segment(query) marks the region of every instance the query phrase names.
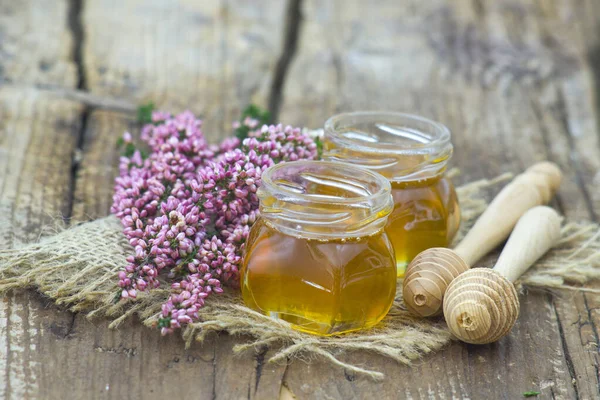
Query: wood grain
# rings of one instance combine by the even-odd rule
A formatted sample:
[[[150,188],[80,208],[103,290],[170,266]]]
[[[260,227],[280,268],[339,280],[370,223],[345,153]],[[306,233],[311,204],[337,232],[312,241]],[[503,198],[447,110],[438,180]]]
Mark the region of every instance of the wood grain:
[[[69,5],[68,1],[50,2],[39,0],[25,0],[19,1],[1,0],[0,5],[0,79],[5,82],[36,84],[50,84],[67,87],[75,87],[77,78],[76,67],[73,61],[73,40],[69,27]]]
[[[405,276],[402,282],[403,288],[402,292],[404,303],[410,312],[417,316],[426,317],[439,316],[442,312],[442,305],[445,293],[449,284],[458,276],[469,269],[469,265],[457,254],[452,249],[444,248],[430,248],[417,255],[407,267]]]
[[[360,1],[291,1],[287,2],[94,0],[50,1],[0,1],[0,75],[16,85],[0,88],[0,208],[10,222],[0,224],[1,246],[33,241],[53,216],[65,215],[84,220],[107,214],[117,153],[111,144],[124,130],[132,128],[132,115],[96,109],[97,102],[53,92],[52,85],[128,102],[152,101],[175,112],[187,107],[206,116],[206,131],[213,140],[222,136],[241,107],[251,101],[280,108],[281,121],[318,128],[334,112],[356,109],[385,109],[416,112],[444,122],[454,131],[455,163],[462,171],[459,182],[494,176],[504,171],[519,172],[536,161],[548,159],[561,165],[566,177],[554,205],[571,218],[595,218],[600,212],[600,159],[598,105],[600,37],[600,7],[595,0],[507,1],[480,0],[382,1],[367,7]],[[543,398],[598,398],[598,299],[583,294],[555,296],[533,292],[521,298],[521,317],[510,335],[492,346],[475,347],[456,343],[408,369],[378,356],[364,353],[346,355],[353,361],[384,372],[389,378],[379,384],[358,378],[318,360],[271,366],[264,363],[269,354],[230,355],[231,346],[244,338],[218,337],[184,351],[177,337],[163,338],[131,321],[117,331],[108,331],[105,321],[92,321],[61,311],[30,293],[4,298],[0,306],[0,398],[155,398],[191,396],[198,398],[276,398],[282,384],[299,398],[520,398],[524,390],[540,390]],[[27,88],[33,85],[43,86],[43,91]]]
[[[149,0],[99,0],[85,2],[81,17],[84,41],[82,55],[84,60],[87,89],[93,93],[115,96],[140,102],[152,101],[158,106],[176,112],[189,108],[203,115],[208,136],[214,139],[229,134],[231,123],[250,102],[266,107],[278,58],[283,46],[286,1],[249,2],[243,0],[200,2],[185,0],[175,1]],[[128,16],[125,24],[123,16]]]
[[[260,4],[225,1],[206,3],[180,1],[174,4],[157,1],[102,1],[84,3],[81,18],[83,33],[82,54],[86,89],[93,94],[127,99],[134,102],[151,101],[161,108],[177,112],[189,108],[203,116],[205,135],[213,140],[229,135],[231,123],[245,105],[252,101],[264,107],[268,102],[272,81],[283,44],[286,4],[282,2],[264,2]],[[204,398],[276,398],[285,366],[262,365],[267,354],[250,352],[239,356],[233,356],[232,348],[239,340],[224,335],[184,352],[182,340],[160,339],[160,352],[171,359],[167,363],[149,356],[142,350],[132,358],[131,371],[101,369],[105,357],[99,356],[93,359],[93,369],[108,382],[119,382],[112,393],[114,398],[137,392],[139,396],[161,398],[168,395],[173,384],[180,386],[180,395]],[[124,131],[140,129],[132,117],[114,112],[90,109],[82,145],[82,160],[77,173],[73,213],[74,219],[85,220],[108,214],[111,201],[113,180],[117,172],[118,153],[114,145]],[[155,332],[131,323],[128,328],[135,334],[128,343],[118,345],[140,349],[158,347],[158,343],[147,348],[139,338],[144,337],[159,339]],[[136,379],[136,390],[127,392],[127,380],[132,376],[165,376],[158,382],[146,383]],[[102,336],[121,344],[122,339],[102,324]],[[208,354],[200,364],[187,353],[199,351]],[[135,15],[123,30],[121,15]],[[83,343],[77,347],[84,351],[90,346]],[[81,388],[82,394],[93,388]]]
[[[558,163],[565,172],[565,182],[556,201],[571,218],[588,217],[598,208],[591,194],[599,191],[593,178],[600,170],[596,129],[594,81],[587,54],[597,42],[582,44],[583,36],[575,22],[582,13],[598,12],[597,7],[563,1],[538,2],[452,1],[386,3],[366,9],[356,2],[327,2],[305,1],[299,46],[284,87],[281,119],[294,123],[301,121],[318,127],[331,113],[363,109],[384,109],[415,112],[445,123],[453,131],[455,148],[454,164],[462,170],[459,182],[510,171],[517,172],[537,161],[549,159]],[[561,325],[554,305],[546,295],[530,295],[524,299],[523,315],[511,335],[495,345],[475,350],[484,360],[495,360],[483,368],[463,369],[464,361],[454,345],[444,353],[450,361],[441,374],[451,377],[452,386],[465,388],[462,395],[477,398],[502,394],[508,398],[519,398],[524,391],[536,388],[548,397],[589,398],[597,396],[597,391],[584,391],[572,381],[585,366],[571,356]],[[292,363],[286,372],[285,384],[296,394],[315,396],[318,389],[335,398],[341,393],[361,397],[350,382],[344,382],[335,371],[314,366],[311,382],[307,382],[301,368]],[[386,373],[404,378],[405,393],[415,396],[453,396],[446,387],[437,388],[440,371],[433,375],[426,366],[408,372],[400,367],[388,366]],[[383,384],[369,386],[372,391],[390,396],[398,393]],[[597,21],[586,15],[588,33],[598,29]],[[586,145],[587,157],[580,156],[577,148]],[[437,354],[427,360],[436,365]],[[564,104],[578,103],[566,110]],[[334,385],[325,386],[325,381],[334,381]],[[587,171],[585,178],[577,170]]]
[[[72,69],[70,79],[25,79],[26,63],[17,64],[18,79],[10,80],[18,84],[0,89],[2,125],[0,132],[2,207],[9,219],[0,229],[9,246],[35,240],[43,227],[56,217],[73,215],[78,220],[98,217],[108,212],[118,157],[114,144],[123,131],[136,127],[131,116],[101,110],[107,96],[135,102],[151,100],[174,111],[190,106],[197,112],[206,111],[207,133],[213,139],[224,136],[219,127],[228,126],[241,107],[250,101],[266,103],[283,36],[285,2],[271,2],[260,7],[232,2],[211,3],[209,8],[195,2],[98,2],[64,1],[56,8],[65,15],[46,14],[49,19],[39,24],[40,29],[48,25],[65,28],[66,38],[56,37],[53,32],[31,32],[31,40],[50,46],[54,39],[65,45]],[[186,351],[180,337],[163,338],[132,320],[118,331],[108,331],[106,321],[87,322],[83,316],[62,312],[37,297],[26,294],[3,299],[0,315],[0,378],[1,398],[162,398],[169,396],[204,398],[228,398],[232,395],[256,398],[275,398],[278,394],[284,367],[263,365],[264,354],[247,353],[234,358],[231,348],[238,341],[226,335],[216,343],[214,339]],[[20,9],[17,18],[8,21],[15,25],[40,17],[44,10],[33,6]],[[61,82],[81,91],[91,91],[91,96],[66,96]],[[39,86],[42,90],[27,89],[27,83]],[[8,66],[11,60],[2,58],[2,67]],[[50,58],[60,62],[62,55],[55,54]],[[84,104],[64,100],[65,96],[80,101]],[[33,34],[46,35],[45,40],[34,38]],[[128,107],[113,107],[126,112]]]
[[[5,248],[36,240],[43,234],[42,227],[62,223],[62,216],[68,214],[70,205],[71,167],[76,146],[82,106],[72,102],[55,98],[51,95],[34,89],[18,90],[0,87],[0,247]],[[43,321],[51,319],[56,326],[64,324],[64,316],[45,312],[43,305],[18,298],[10,297],[0,301],[0,398],[22,398],[35,397],[41,380],[47,373],[44,361],[46,354],[51,354],[54,348],[52,335],[44,335]]]

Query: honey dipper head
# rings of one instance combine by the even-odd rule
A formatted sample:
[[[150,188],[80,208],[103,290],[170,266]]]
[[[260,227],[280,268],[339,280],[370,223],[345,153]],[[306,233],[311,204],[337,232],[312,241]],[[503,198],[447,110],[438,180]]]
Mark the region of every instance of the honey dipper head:
[[[453,251],[446,248],[432,248],[422,252],[408,265],[403,283],[403,299],[408,309],[412,314],[423,317],[428,317],[442,314],[442,304],[445,292],[451,281],[469,268],[462,258]]]
[[[475,344],[484,344],[496,341],[508,333],[512,328],[519,314],[519,303],[516,291],[512,283],[491,269],[483,268],[477,268],[468,271],[455,279],[448,288],[443,306],[445,320],[451,332],[462,341]]]

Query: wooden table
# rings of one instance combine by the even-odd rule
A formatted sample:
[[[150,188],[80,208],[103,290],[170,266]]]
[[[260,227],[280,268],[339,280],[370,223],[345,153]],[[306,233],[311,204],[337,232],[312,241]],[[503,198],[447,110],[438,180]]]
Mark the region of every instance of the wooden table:
[[[278,121],[302,126],[321,127],[325,119],[336,112],[357,109],[405,110],[442,121],[452,129],[455,152],[452,164],[462,171],[457,183],[519,171],[536,161],[550,159],[564,168],[566,179],[553,205],[569,218],[597,220],[600,210],[600,3],[596,0],[382,0],[378,2],[310,0],[218,1],[166,0],[0,0],[0,245],[5,248],[37,239],[45,225],[62,215],[84,221],[108,214],[118,158],[114,143],[124,130],[135,129],[135,105],[151,100],[165,110],[180,111],[187,107],[205,117],[205,131],[212,141],[226,134],[241,108],[251,102],[270,108]],[[264,363],[270,352],[233,357],[231,347],[241,339],[223,334],[187,351],[178,336],[164,337],[131,321],[115,332],[108,329],[105,321],[88,322],[85,317],[59,309],[33,291],[6,296],[0,303],[0,398],[81,399],[277,398],[283,384],[299,398],[441,398],[521,398],[524,391],[541,390],[540,398],[599,398],[599,297],[578,293],[529,293],[522,298],[522,316],[510,336],[491,346],[470,346],[457,343],[408,367],[369,353],[350,354],[348,359],[387,373],[383,383],[359,378],[319,360],[278,365]]]

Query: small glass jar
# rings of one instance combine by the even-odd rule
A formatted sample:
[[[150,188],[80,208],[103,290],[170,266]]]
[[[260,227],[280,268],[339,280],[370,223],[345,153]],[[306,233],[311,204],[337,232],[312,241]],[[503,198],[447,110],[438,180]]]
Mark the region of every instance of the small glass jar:
[[[333,116],[325,124],[323,160],[353,164],[378,172],[390,180],[395,204],[386,229],[395,250],[399,278],[403,277],[406,266],[419,252],[432,247],[447,247],[457,232],[460,224],[460,212],[454,185],[444,175],[447,163],[454,151],[450,139],[451,133],[443,124],[418,116],[392,112],[354,112]]]
[[[396,265],[391,244],[384,230],[388,216],[393,208],[390,184],[383,176],[351,165],[320,161],[296,161],[276,165],[263,172],[261,186],[258,192],[260,203],[260,217],[252,227],[246,247],[241,273],[241,286],[244,302],[251,308],[271,317],[289,322],[294,329],[324,336],[343,333],[376,325],[387,313],[394,300],[396,288]]]

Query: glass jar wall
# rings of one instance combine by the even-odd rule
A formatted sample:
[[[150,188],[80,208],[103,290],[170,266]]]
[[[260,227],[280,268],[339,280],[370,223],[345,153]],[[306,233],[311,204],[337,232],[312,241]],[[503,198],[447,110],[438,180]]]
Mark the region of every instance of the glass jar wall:
[[[379,175],[350,165],[315,161],[299,161],[275,165],[264,172],[259,193],[261,218],[253,225],[248,241],[241,273],[242,297],[248,306],[274,318],[289,322],[295,329],[319,335],[337,334],[373,326],[385,316],[392,304],[396,288],[396,265],[391,244],[384,230],[388,216],[393,208],[389,181]]]
[[[394,248],[399,278],[403,277],[406,265],[419,253],[427,248],[448,246],[458,230],[460,222],[460,212],[455,190],[451,182],[444,174],[453,149],[450,139],[450,132],[444,125],[418,116],[389,112],[357,112],[337,115],[326,121],[323,158],[330,161],[354,164],[380,173],[391,182],[394,209],[389,217],[386,229]]]

